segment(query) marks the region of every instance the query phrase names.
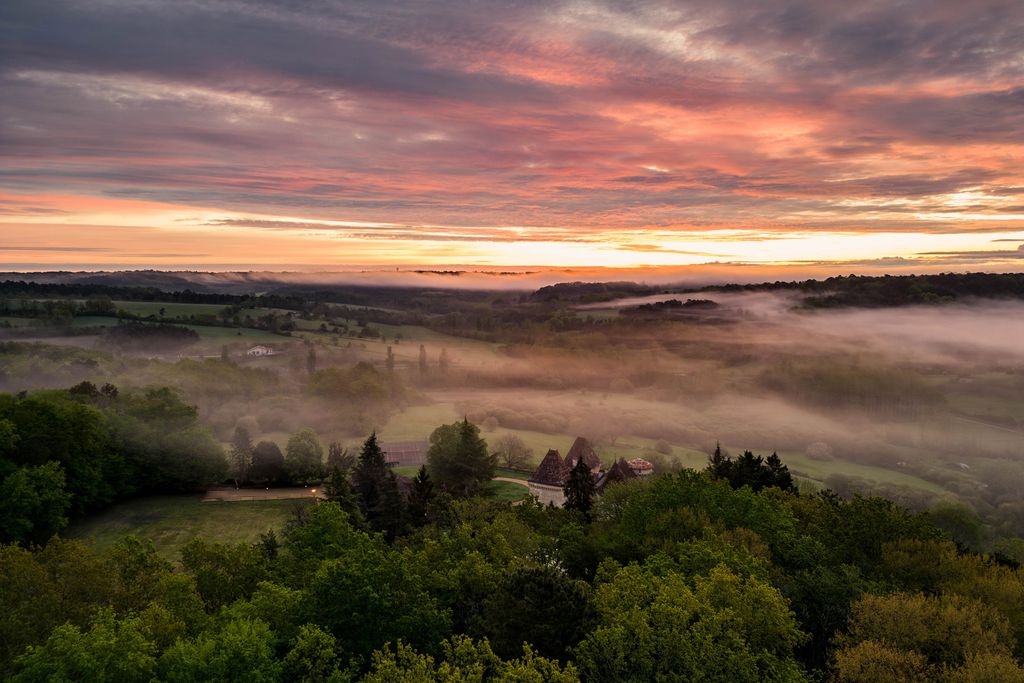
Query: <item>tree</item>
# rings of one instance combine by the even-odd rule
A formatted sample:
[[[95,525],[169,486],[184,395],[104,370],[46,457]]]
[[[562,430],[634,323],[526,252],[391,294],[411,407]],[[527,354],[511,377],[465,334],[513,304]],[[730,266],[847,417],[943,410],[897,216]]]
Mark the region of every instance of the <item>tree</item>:
[[[250,476],[253,481],[264,483],[271,483],[279,481],[284,473],[284,456],[276,443],[269,441],[261,441],[253,448],[250,472]]]
[[[706,470],[713,478],[725,480],[734,488],[748,486],[756,492],[769,487],[775,487],[788,491],[796,490],[791,474],[775,452],[766,459],[761,456],[757,456],[748,450],[735,459],[723,454],[719,445],[716,445],[716,449],[710,457]]]
[[[715,449],[709,458],[709,463],[706,469],[714,478],[721,479],[727,479],[729,467],[731,461],[727,455],[723,453],[719,442],[716,443]]]
[[[139,618],[119,619],[111,609],[101,609],[87,632],[68,623],[53,630],[44,644],[30,648],[15,661],[15,671],[10,680],[20,683],[51,681],[98,681],[127,682],[153,679],[156,667],[156,646],[143,634]]]
[[[389,538],[393,538],[401,532],[403,521],[403,504],[395,476],[388,465],[377,441],[376,434],[372,433],[363,446],[353,476],[353,480],[363,515],[372,530],[384,532]]]
[[[336,442],[329,443],[327,459],[326,463],[329,468],[337,468],[347,473],[353,468],[356,462],[356,456],[340,444]]]
[[[395,358],[390,344],[387,348],[387,354],[385,364],[386,364],[386,368],[389,373],[393,373],[395,366]]]
[[[247,598],[255,591],[258,583],[267,577],[267,569],[263,555],[258,546],[246,543],[232,544],[208,542],[196,536],[181,549],[181,565],[194,577],[197,589],[209,609],[215,609],[229,604],[241,598]]]
[[[418,363],[419,371],[421,376],[425,376],[428,371],[428,364],[427,353],[424,345],[420,343],[419,350],[419,359]]]
[[[420,568],[410,562],[406,554],[393,550],[381,543],[368,543],[340,549],[338,557],[320,562],[308,585],[303,613],[309,615],[311,621],[329,630],[340,642],[344,651],[360,657],[369,657],[373,651],[387,643],[400,640],[418,647],[432,647],[450,631],[450,616],[426,590]]]
[[[250,466],[252,457],[253,445],[249,432],[244,426],[238,425],[234,431],[231,444],[232,474],[237,484],[248,480]]]
[[[316,625],[306,624],[301,627],[294,644],[283,661],[283,679],[289,681],[314,682],[343,681],[338,653],[339,647],[336,638]]]
[[[480,435],[478,427],[465,419],[461,422],[439,426],[430,436],[430,445],[427,455],[427,466],[432,477],[443,487],[454,495],[468,497],[475,495],[479,492],[481,484],[493,478],[494,474],[495,459],[489,452],[486,442]]]
[[[585,582],[571,579],[560,569],[550,566],[520,568],[509,574],[485,601],[475,629],[489,639],[493,648],[500,656],[509,658],[521,655],[524,642],[528,643],[542,656],[564,660],[569,648],[577,644],[593,626],[596,615],[589,588]]]
[[[285,467],[287,474],[293,482],[307,485],[322,479],[322,470],[323,450],[315,431],[309,428],[305,428],[293,434],[289,439],[286,450]]]
[[[65,488],[65,473],[57,462],[51,461],[37,467],[18,467],[0,482],[0,542],[44,543],[68,524],[67,513],[71,506],[71,495]]]
[[[521,438],[517,435],[513,434],[506,434],[498,439],[495,446],[496,455],[503,466],[509,469],[521,469],[527,466],[531,463],[533,457],[533,453],[532,449],[528,448]]]
[[[934,596],[899,593],[885,596],[866,594],[855,603],[847,632],[837,639],[842,649],[850,649],[869,641],[885,644],[893,649],[922,655],[931,666],[960,666],[972,657],[983,654],[1010,655],[1015,644],[1008,621],[992,606],[954,594]]]
[[[442,348],[440,354],[439,353],[438,366],[439,371],[442,375],[446,374],[449,367],[449,358],[448,353],[446,348]]]
[[[708,574],[691,579],[674,571],[661,576],[635,563],[617,571],[597,589],[596,601],[601,621],[575,650],[576,661],[585,680],[597,682],[668,680],[734,683],[771,681],[791,683],[809,679],[792,654],[804,638],[783,596],[770,584],[754,577],[742,578],[720,565]]]
[[[228,682],[269,683],[279,680],[280,666],[274,659],[273,646],[273,635],[266,623],[258,620],[234,619],[225,623],[218,631],[201,633],[194,641],[181,640],[166,650],[158,663],[161,680],[171,683],[213,680]]]
[[[411,524],[415,526],[421,526],[427,522],[429,509],[436,496],[435,488],[425,466],[422,464],[417,474],[413,480],[407,506],[408,517]]]
[[[566,500],[564,505],[565,509],[574,510],[580,512],[586,521],[590,522],[590,515],[593,504],[593,498],[595,491],[595,484],[590,467],[583,458],[580,458],[570,472],[563,489]]]
[[[327,500],[335,502],[349,515],[350,519],[355,526],[361,526],[363,521],[358,498],[351,485],[346,471],[336,466],[328,468],[328,476],[324,486],[324,492]]]
[[[420,654],[400,641],[393,650],[390,645],[374,653],[372,671],[363,679],[364,683],[411,683],[423,681],[513,681],[555,683],[579,683],[579,678],[573,665],[569,664],[562,668],[557,661],[538,656],[532,648],[526,647],[523,657],[505,662],[495,655],[487,640],[475,641],[466,636],[457,635],[442,643],[443,657],[439,662],[429,655]]]

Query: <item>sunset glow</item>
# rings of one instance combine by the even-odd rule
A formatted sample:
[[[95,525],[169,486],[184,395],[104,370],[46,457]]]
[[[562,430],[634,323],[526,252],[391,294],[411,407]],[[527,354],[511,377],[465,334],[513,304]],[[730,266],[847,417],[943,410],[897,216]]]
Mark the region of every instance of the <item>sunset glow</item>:
[[[291,9],[274,2],[8,2],[0,11],[0,269],[115,267],[260,268],[425,266],[661,268],[727,264],[831,269],[1020,270],[1024,241],[1024,4],[1014,0],[983,2],[650,2],[626,7],[620,3],[317,2]]]

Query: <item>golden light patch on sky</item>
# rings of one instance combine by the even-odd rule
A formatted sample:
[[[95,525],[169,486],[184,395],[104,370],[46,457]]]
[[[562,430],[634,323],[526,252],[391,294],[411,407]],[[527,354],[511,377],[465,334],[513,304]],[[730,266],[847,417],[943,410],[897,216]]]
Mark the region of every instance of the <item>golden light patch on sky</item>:
[[[5,241],[0,246],[0,262],[42,264],[134,264],[145,262],[158,266],[234,264],[240,268],[287,267],[312,264],[384,266],[402,264],[441,266],[455,263],[484,266],[633,268],[687,266],[711,263],[745,263],[765,266],[833,261],[860,262],[894,257],[929,262],[929,253],[984,253],[991,261],[1018,256],[1015,246],[993,248],[993,241],[1024,240],[1024,228],[1012,226],[1001,232],[911,232],[811,231],[792,228],[755,231],[734,228],[625,230],[620,228],[594,229],[567,239],[558,229],[530,226],[475,227],[409,226],[361,221],[311,220],[302,217],[229,212],[130,200],[69,197],[23,197],[19,200],[58,206],[64,213],[24,217],[0,216]],[[978,197],[968,192],[949,196],[950,205],[969,204]],[[992,216],[969,217],[981,221]]]

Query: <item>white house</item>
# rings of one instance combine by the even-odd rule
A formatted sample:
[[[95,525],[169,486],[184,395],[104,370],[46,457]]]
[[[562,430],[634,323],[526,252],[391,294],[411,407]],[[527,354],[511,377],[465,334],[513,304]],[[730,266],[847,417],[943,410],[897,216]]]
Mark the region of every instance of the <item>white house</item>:
[[[256,345],[247,350],[246,355],[250,357],[268,356],[275,355],[275,352],[273,348],[262,345]]]

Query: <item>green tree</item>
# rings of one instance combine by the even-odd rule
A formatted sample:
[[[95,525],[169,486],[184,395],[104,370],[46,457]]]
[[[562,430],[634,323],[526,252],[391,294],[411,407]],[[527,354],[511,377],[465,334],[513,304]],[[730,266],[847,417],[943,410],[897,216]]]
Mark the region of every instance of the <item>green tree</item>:
[[[284,456],[276,443],[269,441],[261,441],[253,448],[250,471],[250,477],[254,482],[265,483],[273,483],[282,479],[285,471],[285,461]]]
[[[595,484],[590,467],[583,458],[580,458],[570,472],[563,489],[565,497],[565,508],[579,512],[588,523],[590,521],[595,489]]]
[[[719,566],[706,575],[692,580],[673,572],[660,576],[633,564],[616,572],[598,588],[596,601],[602,621],[576,649],[576,662],[587,681],[603,682],[667,680],[678,681],[695,680],[728,683],[775,681],[807,681],[806,674],[793,656],[794,648],[805,640],[781,593],[758,578],[742,578]]]
[[[428,371],[428,364],[427,353],[424,345],[420,343],[419,350],[419,358],[418,363],[419,371],[421,376],[425,376]]]
[[[436,490],[425,466],[421,466],[413,480],[408,500],[407,509],[409,521],[415,526],[421,526],[427,522],[429,509],[436,497]]]
[[[286,450],[285,469],[288,476],[294,483],[306,485],[319,481],[322,477],[323,448],[315,431],[309,428],[305,428],[293,434],[289,439]]]
[[[51,461],[37,467],[18,467],[0,482],[0,542],[43,543],[67,525],[68,521],[66,514],[71,507],[71,494],[65,490],[65,474],[59,463]]]
[[[854,604],[847,632],[838,639],[841,649],[853,648],[867,641],[872,641],[900,651],[922,655],[931,666],[962,666],[969,658],[983,654],[1010,655],[1015,644],[1008,621],[994,607],[957,595],[926,596],[922,594],[898,594],[888,595],[864,595]]]
[[[432,477],[443,487],[454,495],[468,497],[479,493],[481,485],[494,477],[495,459],[489,452],[486,442],[480,435],[478,427],[465,419],[461,422],[439,426],[430,436],[430,444],[427,455],[427,466]]]
[[[280,677],[280,664],[275,660],[272,645],[274,637],[266,623],[258,620],[234,619],[226,623],[218,631],[204,632],[192,641],[182,640],[166,650],[159,660],[158,667],[161,679],[170,683],[192,683],[196,681],[217,681],[247,683],[275,683]]]
[[[335,638],[317,626],[308,624],[301,627],[294,644],[285,657],[283,663],[283,676],[285,680],[303,683],[316,683],[332,681],[341,682],[348,679],[343,674],[338,654],[339,648]]]
[[[362,526],[363,520],[358,498],[349,481],[347,473],[339,467],[335,466],[329,468],[329,472],[323,488],[327,500],[338,503],[341,508],[349,517],[351,522],[356,526]]]
[[[563,668],[556,661],[539,656],[527,646],[523,657],[505,662],[494,654],[487,640],[475,641],[465,636],[454,636],[442,643],[443,655],[438,662],[430,655],[420,654],[400,641],[394,649],[389,646],[374,653],[372,671],[363,679],[364,683],[423,683],[437,681],[492,681],[496,683],[578,683],[579,678],[572,663]]]
[[[199,538],[194,538],[181,549],[181,561],[185,570],[194,577],[199,594],[210,609],[215,609],[251,595],[256,589],[259,582],[267,577],[265,559],[256,546],[244,543],[232,544],[209,542]]]
[[[235,427],[231,444],[232,474],[237,484],[248,480],[252,457],[253,446],[249,431],[243,426],[239,425]]]
[[[389,538],[393,538],[401,532],[403,525],[403,503],[395,475],[388,465],[374,433],[367,438],[362,448],[353,475],[353,481],[363,515],[372,530],[384,532]]]
[[[488,638],[497,653],[505,658],[519,656],[524,642],[544,657],[564,659],[568,650],[582,639],[594,624],[596,615],[589,588],[585,582],[572,579],[559,569],[549,566],[520,568],[509,574],[485,601],[475,629]]]
[[[137,618],[119,619],[110,608],[99,612],[88,630],[84,632],[74,625],[68,624],[57,627],[42,645],[29,647],[15,662],[14,673],[10,680],[20,683],[59,681],[106,681],[121,683],[150,680],[156,669],[156,646],[142,633]]]
[[[328,449],[328,454],[326,463],[329,468],[338,468],[347,474],[354,466],[357,458],[346,448],[339,443],[335,442],[330,442]]]
[[[310,621],[326,628],[338,639],[345,651],[362,658],[368,658],[374,650],[398,639],[417,647],[431,648],[447,634],[450,628],[450,616],[426,590],[420,568],[410,562],[409,557],[377,543],[342,549],[338,558],[323,561],[309,582],[304,613],[309,615]]]

